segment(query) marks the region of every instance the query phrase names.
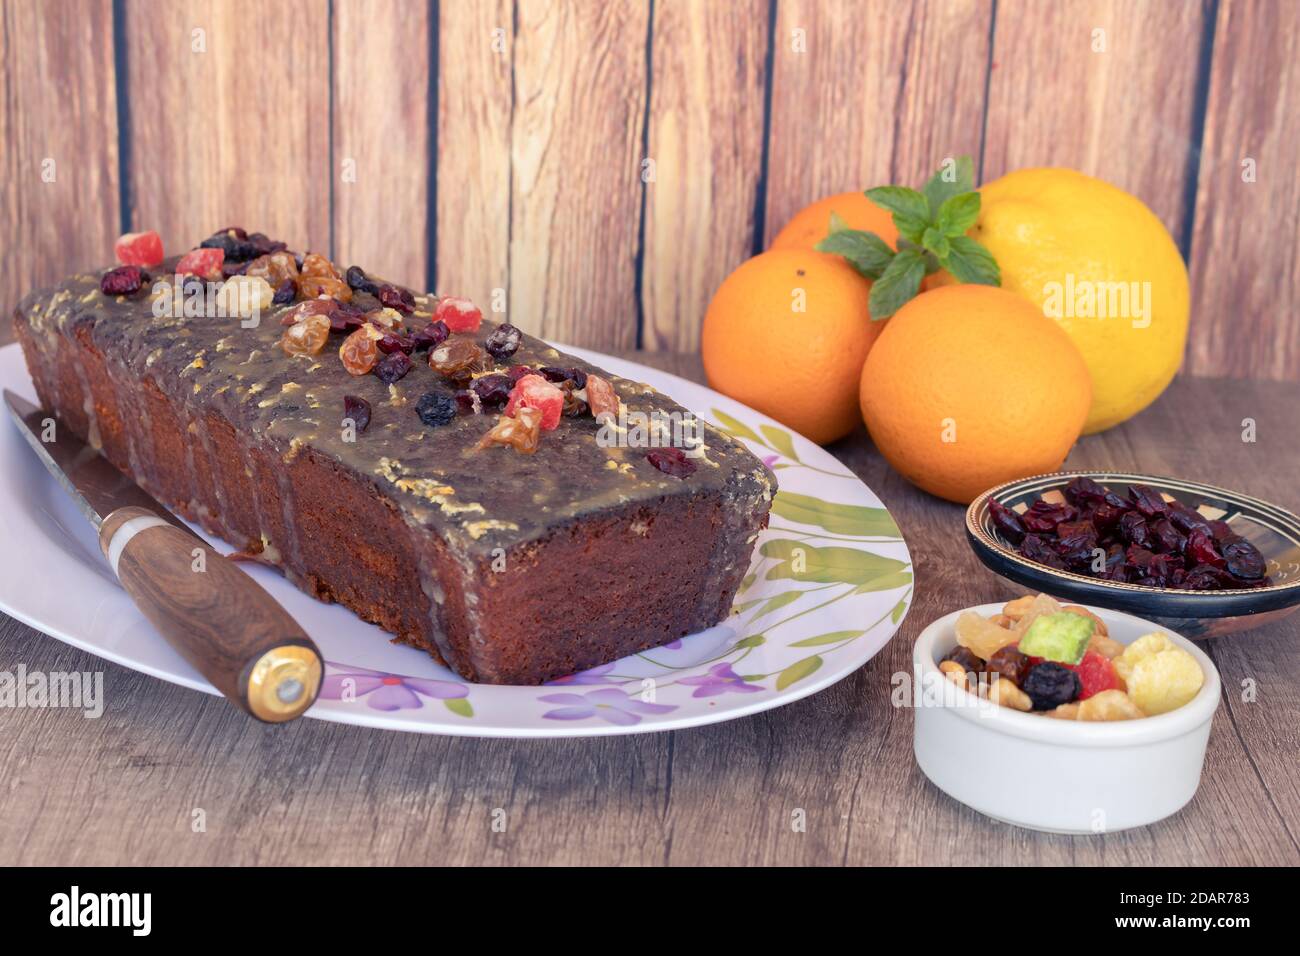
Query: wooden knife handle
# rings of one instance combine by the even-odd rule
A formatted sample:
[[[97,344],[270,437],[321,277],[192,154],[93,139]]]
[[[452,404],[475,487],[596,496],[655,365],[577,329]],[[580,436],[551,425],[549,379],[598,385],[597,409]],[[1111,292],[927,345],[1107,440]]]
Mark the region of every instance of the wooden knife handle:
[[[283,722],[299,716],[316,700],[324,665],[319,650],[293,618],[250,576],[205,544],[145,508],[131,506],[118,509],[103,520],[100,531],[100,545],[119,580],[141,610],[176,650],[233,703],[254,717],[267,722]]]

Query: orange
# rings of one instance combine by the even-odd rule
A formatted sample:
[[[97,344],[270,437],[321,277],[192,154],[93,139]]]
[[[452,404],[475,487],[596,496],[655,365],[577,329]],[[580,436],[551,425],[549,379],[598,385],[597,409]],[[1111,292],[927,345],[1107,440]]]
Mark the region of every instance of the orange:
[[[1106,182],[1067,168],[1018,169],[982,187],[979,220],[969,233],[992,253],[1001,268],[1002,287],[1034,302],[1070,335],[1088,364],[1094,388],[1092,409],[1083,429],[1088,435],[1114,426],[1149,406],[1171,382],[1183,362],[1190,312],[1188,273],[1179,249],[1162,221],[1138,198]],[[931,277],[947,283],[955,281],[941,272]]]
[[[862,192],[847,192],[822,199],[802,209],[779,231],[770,244],[770,249],[796,248],[811,249],[828,235],[831,212],[835,212],[843,219],[849,228],[873,232],[891,246],[896,246],[897,232],[890,213],[869,200]]]
[[[995,287],[960,285],[923,292],[893,315],[863,365],[860,394],[862,413],[876,447],[900,475],[933,495],[965,504],[987,489],[1004,481],[1058,470],[1082,430],[1092,399],[1091,379],[1082,355],[1064,330],[1027,299]]]
[[[871,285],[841,258],[805,249],[784,249],[765,252],[740,265],[719,287],[706,312],[702,333],[701,351],[709,383],[714,388],[774,418],[817,443],[826,443],[845,436],[858,425],[857,391],[863,363],[883,324],[870,321],[868,301]]]

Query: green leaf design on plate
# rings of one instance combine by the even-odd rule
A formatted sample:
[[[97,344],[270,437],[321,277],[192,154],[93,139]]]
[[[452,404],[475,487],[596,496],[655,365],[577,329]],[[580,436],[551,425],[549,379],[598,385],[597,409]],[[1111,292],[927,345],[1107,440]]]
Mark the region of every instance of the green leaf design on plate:
[[[443,700],[443,702],[447,709],[456,714],[463,717],[471,718],[475,715],[472,706],[467,698],[452,698]]]
[[[737,594],[742,594],[750,588],[755,583],[757,576],[754,572],[746,575],[738,589]]]
[[[721,423],[720,428],[732,436],[751,440],[762,443],[758,435],[738,419],[716,408],[711,410],[714,419]]]
[[[764,598],[757,598],[741,603],[733,604],[732,612],[738,614],[748,610],[763,602]]]
[[[807,677],[819,669],[824,661],[819,655],[814,655],[796,662],[790,665],[780,672],[776,681],[776,689],[780,691]]]
[[[766,541],[760,548],[763,556],[778,558],[781,562],[768,569],[766,580],[787,579],[820,583],[844,583],[860,585],[906,569],[907,563],[858,549],[837,547],[814,547],[805,543],[784,539]]]
[[[802,524],[819,526],[832,533],[863,536],[899,536],[899,528],[885,509],[829,502],[818,498],[781,490],[774,499],[772,510],[781,517]]]
[[[777,595],[769,599],[750,621],[756,620],[797,600],[802,596],[803,592],[795,590],[791,590]]]
[[[854,588],[853,593],[857,594],[869,592],[884,591],[907,585],[912,582],[912,573],[908,571],[898,571],[866,582]]]
[[[794,642],[787,646],[792,648],[818,646],[838,643],[861,636],[867,632],[848,630],[832,632]]]
[[[800,461],[795,451],[791,435],[785,431],[770,425],[760,425],[760,430],[771,446],[781,454],[794,461]]]
[[[891,622],[897,625],[907,608],[907,603],[906,598],[900,600],[891,613]]]
[[[766,642],[766,637],[761,634],[744,637],[735,644],[733,649],[748,648],[760,646]]]

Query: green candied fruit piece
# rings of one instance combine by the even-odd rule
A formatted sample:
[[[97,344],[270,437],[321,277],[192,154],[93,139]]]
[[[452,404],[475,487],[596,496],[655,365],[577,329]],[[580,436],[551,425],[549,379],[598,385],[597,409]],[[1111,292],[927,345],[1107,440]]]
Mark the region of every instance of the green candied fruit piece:
[[[1060,612],[1037,617],[1019,642],[1018,649],[1024,654],[1066,664],[1077,664],[1082,660],[1096,625],[1090,618],[1070,612]]]

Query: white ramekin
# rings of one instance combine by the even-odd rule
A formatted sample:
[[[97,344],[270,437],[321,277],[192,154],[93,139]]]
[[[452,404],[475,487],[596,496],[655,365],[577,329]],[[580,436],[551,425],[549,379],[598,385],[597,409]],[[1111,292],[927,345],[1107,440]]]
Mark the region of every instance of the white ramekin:
[[[1023,827],[1062,833],[1103,833],[1144,825],[1171,815],[1190,801],[1198,787],[1213,716],[1220,699],[1220,677],[1211,660],[1193,643],[1167,629],[1118,611],[1088,608],[1106,622],[1111,637],[1126,644],[1147,633],[1160,631],[1193,655],[1205,673],[1205,682],[1193,700],[1175,711],[1138,720],[1111,722],[1064,721],[997,706],[957,687],[938,670],[938,661],[956,646],[955,623],[961,610],[934,621],[918,637],[913,650],[914,692],[914,751],[919,767],[933,783],[955,799],[993,818]],[[990,604],[966,609],[987,617],[1001,612],[1002,604]]]

